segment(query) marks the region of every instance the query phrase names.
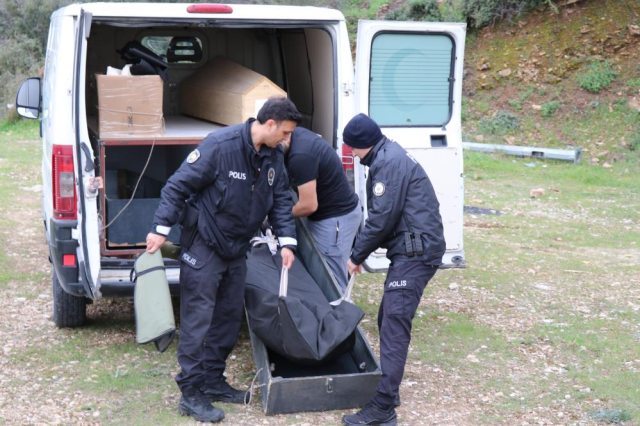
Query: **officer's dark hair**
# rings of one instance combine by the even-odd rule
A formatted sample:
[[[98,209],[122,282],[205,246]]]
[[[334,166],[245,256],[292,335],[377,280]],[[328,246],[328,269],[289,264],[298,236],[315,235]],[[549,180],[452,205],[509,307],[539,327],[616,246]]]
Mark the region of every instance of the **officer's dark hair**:
[[[285,97],[270,97],[257,114],[257,121],[261,124],[265,124],[267,120],[273,119],[279,126],[282,121],[293,121],[297,124],[300,124],[302,120],[302,116],[292,101]]]

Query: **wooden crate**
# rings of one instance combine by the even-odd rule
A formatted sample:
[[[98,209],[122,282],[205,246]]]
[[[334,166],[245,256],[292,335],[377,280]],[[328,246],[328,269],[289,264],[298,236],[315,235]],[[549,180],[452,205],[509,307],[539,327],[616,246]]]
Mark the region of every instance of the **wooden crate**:
[[[286,96],[286,92],[262,75],[225,58],[216,57],[200,68],[188,78],[180,84],[180,113],[187,115],[225,125],[239,124],[252,117],[256,117],[259,110],[269,97],[276,96]]]

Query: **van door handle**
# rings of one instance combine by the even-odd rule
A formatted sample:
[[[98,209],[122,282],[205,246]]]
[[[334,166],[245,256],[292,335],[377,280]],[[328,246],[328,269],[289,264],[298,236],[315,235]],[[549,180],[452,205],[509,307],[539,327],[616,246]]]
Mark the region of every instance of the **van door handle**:
[[[91,154],[89,149],[87,145],[83,142],[82,141],[81,146],[85,156],[85,172],[89,172],[94,170],[95,168]]]

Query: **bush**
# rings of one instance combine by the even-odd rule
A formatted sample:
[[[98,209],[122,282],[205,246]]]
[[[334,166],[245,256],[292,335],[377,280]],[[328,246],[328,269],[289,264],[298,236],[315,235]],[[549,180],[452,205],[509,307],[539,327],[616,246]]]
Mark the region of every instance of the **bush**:
[[[560,108],[561,104],[559,101],[550,101],[545,103],[543,103],[541,108],[542,116],[545,117],[550,117],[555,114],[556,111]]]
[[[486,118],[482,119],[479,124],[482,131],[486,133],[497,134],[504,134],[510,131],[518,129],[520,125],[516,116],[514,116],[509,110],[500,110],[490,119]]]
[[[632,419],[632,417],[626,410],[610,409],[603,409],[601,410],[593,411],[588,414],[594,421],[614,424],[620,424]]]
[[[547,5],[557,12],[557,9],[552,0],[464,0],[464,12],[470,26],[478,28],[490,25],[501,19],[507,19],[511,21],[530,9],[542,6]]]
[[[470,27],[479,28],[494,24],[497,20],[504,19],[512,20],[528,10],[545,5],[550,6],[555,12],[557,10],[552,0],[445,0],[440,3],[436,0],[410,0],[396,9],[391,10],[386,16],[386,20],[434,21],[459,22],[466,21]]]
[[[466,22],[467,18],[464,12],[464,4],[466,0],[449,0],[440,4],[440,10],[441,20],[444,22]],[[469,41],[469,38],[466,40]]]
[[[609,62],[605,61],[604,63],[598,63],[596,62],[591,64],[589,71],[584,74],[578,76],[578,82],[581,88],[593,93],[598,93],[610,85],[615,80],[617,73],[612,70]]]
[[[404,3],[399,7],[390,11],[386,17],[387,20],[408,21],[426,21],[437,22],[442,21],[442,17],[440,11],[437,0],[411,0]]]

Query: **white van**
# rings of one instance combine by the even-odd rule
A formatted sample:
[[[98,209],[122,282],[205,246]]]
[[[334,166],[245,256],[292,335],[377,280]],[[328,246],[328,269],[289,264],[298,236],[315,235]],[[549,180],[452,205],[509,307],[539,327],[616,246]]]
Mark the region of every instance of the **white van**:
[[[358,112],[366,113],[379,123],[385,135],[403,145],[423,166],[433,182],[440,204],[447,245],[444,267],[464,267],[463,236],[463,166],[461,142],[461,92],[466,25],[462,24],[383,21],[359,21],[355,73],[345,19],[341,12],[325,8],[259,5],[95,3],[69,5],[52,14],[43,81],[35,77],[24,82],[17,95],[18,113],[31,119],[41,117],[43,196],[43,216],[53,269],[54,321],[59,328],[83,325],[87,301],[104,297],[131,296],[133,288],[129,275],[135,255],[141,253],[164,184],[198,142],[221,125],[181,115],[179,104],[181,82],[214,57],[223,57],[261,74],[283,89],[304,115],[303,125],[319,134],[336,149],[354,183],[362,205],[366,205],[366,168],[354,161],[341,139],[343,127]],[[130,41],[138,41],[167,61],[169,78],[163,85],[164,135],[157,138],[132,137],[100,138],[95,75],[104,73],[108,66],[122,68],[125,64],[117,51]],[[366,268],[371,271],[382,271],[389,265],[381,249],[367,259]],[[166,271],[174,290],[179,281],[179,265],[170,263]],[[186,39],[191,50],[181,47]]]

